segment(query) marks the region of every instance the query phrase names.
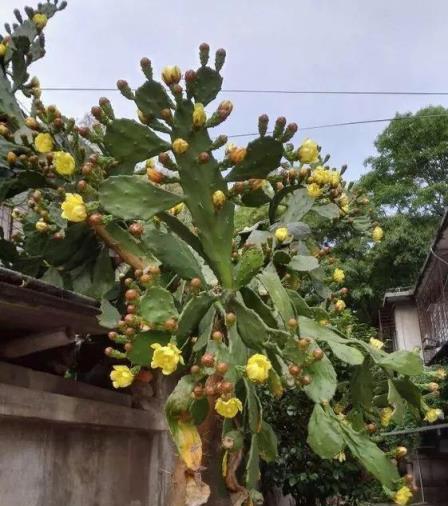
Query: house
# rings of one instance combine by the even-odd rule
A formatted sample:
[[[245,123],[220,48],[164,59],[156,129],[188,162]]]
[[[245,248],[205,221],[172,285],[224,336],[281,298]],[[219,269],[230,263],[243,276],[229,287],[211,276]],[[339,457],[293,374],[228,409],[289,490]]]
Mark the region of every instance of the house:
[[[385,294],[382,308],[379,313],[379,328],[382,339],[391,343],[393,350],[412,350],[419,348],[426,364],[431,365],[446,360],[448,351],[448,209],[441,222],[427,256],[414,286],[390,290]],[[428,425],[413,429],[397,430],[385,435],[401,437],[417,433],[420,438],[419,447],[411,457],[413,473],[420,490],[420,499],[422,503],[438,504],[443,505],[448,504],[448,423],[442,423],[435,425]]]
[[[448,354],[448,210],[442,220],[414,287],[397,288],[386,292],[379,318],[380,335],[385,340],[390,340],[394,350],[411,350],[417,347],[421,348],[426,365],[438,362]]]

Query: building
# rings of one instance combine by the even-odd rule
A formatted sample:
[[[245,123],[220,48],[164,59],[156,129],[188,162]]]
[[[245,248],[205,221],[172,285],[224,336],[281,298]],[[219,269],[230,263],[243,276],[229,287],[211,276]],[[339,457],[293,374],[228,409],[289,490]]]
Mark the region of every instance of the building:
[[[383,307],[380,312],[379,319],[380,335],[385,340],[390,340],[394,349],[412,350],[418,347],[422,349],[423,357],[427,365],[437,362],[447,355],[448,348],[448,210],[443,218],[414,287],[398,288],[387,292],[384,297]]]

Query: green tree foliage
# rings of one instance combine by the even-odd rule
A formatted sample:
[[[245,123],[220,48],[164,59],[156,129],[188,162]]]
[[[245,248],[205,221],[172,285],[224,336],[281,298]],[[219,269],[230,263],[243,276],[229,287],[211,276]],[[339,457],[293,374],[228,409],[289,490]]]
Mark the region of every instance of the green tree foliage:
[[[448,200],[448,183],[446,179],[446,173],[448,165],[448,110],[440,106],[436,107],[430,106],[415,113],[397,114],[395,119],[376,139],[375,144],[378,154],[367,159],[366,166],[370,167],[370,171],[361,178],[361,185],[371,193],[374,204],[380,209],[385,210],[389,208],[395,211],[409,215],[442,216]]]

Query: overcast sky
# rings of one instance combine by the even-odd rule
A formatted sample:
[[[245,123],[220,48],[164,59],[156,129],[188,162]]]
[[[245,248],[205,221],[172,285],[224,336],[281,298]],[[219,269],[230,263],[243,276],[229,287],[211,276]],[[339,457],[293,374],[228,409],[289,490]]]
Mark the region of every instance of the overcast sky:
[[[114,87],[117,79],[126,79],[134,87],[144,82],[139,67],[140,57],[146,56],[152,59],[157,76],[165,64],[178,64],[184,70],[197,66],[197,46],[205,40],[213,50],[223,46],[228,52],[224,70],[224,89],[349,90],[447,91],[448,4],[447,0],[273,0],[173,0],[169,2],[157,0],[69,0],[68,8],[51,20],[46,30],[48,55],[31,69],[39,77],[43,87]],[[281,114],[303,127],[330,123],[391,117],[397,112],[415,111],[429,104],[448,106],[448,97],[284,95],[244,94],[221,94],[234,102],[234,112],[226,123],[226,134],[256,132],[258,114],[267,113],[273,119]],[[295,141],[310,136],[323,146],[323,153],[331,153],[334,166],[349,164],[348,179],[355,179],[364,171],[363,160],[375,152],[373,142],[386,123],[321,129],[296,134]],[[99,92],[44,92],[44,103],[57,103],[65,114],[81,118],[99,98]],[[0,21],[12,21],[12,8],[32,4],[32,0],[0,0]],[[117,115],[134,115],[132,104],[116,93],[110,92],[105,95],[112,99]]]

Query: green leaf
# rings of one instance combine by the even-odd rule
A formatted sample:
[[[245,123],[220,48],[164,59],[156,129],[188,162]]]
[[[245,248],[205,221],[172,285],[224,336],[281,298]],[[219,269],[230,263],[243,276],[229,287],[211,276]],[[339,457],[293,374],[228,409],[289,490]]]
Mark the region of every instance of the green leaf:
[[[351,428],[349,424],[345,424],[341,423],[340,425],[344,435],[344,440],[355,458],[374,476],[385,486],[391,490],[395,489],[398,481],[400,477],[396,468],[386,454],[384,453],[364,434],[356,432]]]
[[[44,274],[40,279],[42,281],[57,287],[62,288],[64,287],[64,284],[62,276],[56,268],[50,267]]]
[[[258,248],[254,247],[245,250],[237,265],[235,269],[235,283],[237,288],[247,285],[263,266],[264,260],[264,256],[262,250]]]
[[[256,433],[260,457],[267,462],[271,462],[275,460],[278,456],[278,444],[277,437],[272,427],[268,422],[262,421],[261,428],[260,432]]]
[[[299,255],[295,255],[291,260],[288,265],[288,269],[300,272],[307,272],[319,268],[319,262],[315,257],[311,256]]]
[[[253,434],[251,439],[251,443],[247,461],[246,466],[246,487],[249,489],[256,489],[260,478],[260,458],[258,446],[258,442],[257,435]]]
[[[273,328],[277,328],[278,324],[274,316],[271,308],[266,304],[263,301],[255,291],[250,288],[246,286],[241,288],[240,292],[244,301],[245,305],[249,308],[255,311],[261,318],[268,327]]]
[[[143,112],[146,117],[161,117],[160,112],[164,109],[168,109],[172,107],[172,103],[163,86],[159,83],[155,81],[147,81],[135,91],[135,102],[139,110]]]
[[[317,455],[324,459],[332,459],[343,449],[345,445],[342,431],[338,420],[326,413],[319,404],[315,404],[313,411],[308,423],[308,432],[307,443]]]
[[[115,285],[115,273],[112,265],[112,261],[109,255],[109,248],[104,247],[99,254],[97,258],[94,266],[92,284],[90,291],[91,296],[98,299],[102,299]]]
[[[196,78],[194,82],[194,93],[195,101],[201,103],[205,106],[216,98],[221,89],[223,79],[218,72],[207,66],[203,66],[196,71]]]
[[[203,397],[200,399],[196,399],[192,401],[190,408],[190,413],[193,419],[194,425],[198,426],[205,420],[209,411],[209,403],[207,397]]]
[[[418,387],[407,378],[401,379],[393,379],[392,381],[395,388],[402,398],[404,399],[411,405],[418,409],[421,409],[422,400],[422,396],[421,392]]]
[[[374,379],[371,370],[371,363],[369,358],[366,358],[364,364],[354,367],[350,382],[351,395],[353,404],[356,406],[361,407],[367,410],[371,409],[374,390]]]
[[[237,329],[237,325],[233,325],[228,329],[229,339],[229,354],[232,365],[238,365],[242,366],[246,364],[248,357],[248,350],[240,336]]]
[[[283,286],[277,273],[273,268],[267,268],[258,276],[267,291],[273,303],[283,320],[285,324],[292,318],[295,318],[295,313],[287,292]]]
[[[299,295],[296,291],[287,289],[287,292],[295,310],[298,316],[302,316],[311,317],[313,316],[312,310],[303,297]]]
[[[147,231],[142,238],[143,244],[161,261],[163,265],[171,269],[183,279],[190,279],[197,277],[201,279],[205,285],[205,281],[202,272],[201,265],[187,244],[181,239],[176,236],[172,233],[167,233],[154,227]]]
[[[127,352],[127,359],[133,364],[149,367],[151,362],[154,350],[151,347],[152,344],[157,343],[161,344],[162,346],[167,345],[170,340],[171,336],[169,332],[151,330],[151,331],[138,334],[133,338],[131,351]]]
[[[170,427],[173,420],[188,411],[192,402],[192,398],[191,394],[196,383],[195,377],[191,375],[184,375],[178,382],[176,386],[168,398],[165,404],[165,410]]]
[[[254,311],[248,308],[241,302],[235,301],[235,312],[237,319],[237,324],[238,332],[246,346],[258,351],[262,351],[263,347],[269,336],[266,326],[260,316]]]
[[[144,244],[133,236],[126,230],[119,226],[118,223],[113,222],[106,225],[106,230],[113,240],[118,243],[128,252],[134,255],[142,261],[146,265],[153,265],[158,263],[157,259],[148,251]]]
[[[308,211],[312,208],[314,203],[314,199],[309,196],[306,189],[302,188],[291,193],[283,203],[287,206],[285,211],[281,217],[282,222],[287,223],[291,223],[299,221],[303,218]]]
[[[101,313],[97,317],[99,324],[104,327],[112,329],[116,327],[118,323],[121,318],[120,312],[106,299],[102,299],[101,302],[100,309]]]
[[[262,415],[261,404],[257,395],[255,387],[248,379],[244,378],[244,382],[246,389],[246,398],[247,404],[248,418],[250,430],[254,433],[260,432],[262,424]]]
[[[148,220],[158,213],[167,209],[171,208],[182,201],[182,197],[164,190],[151,183],[144,176],[123,176],[110,176],[101,186],[99,192],[99,199],[102,206],[110,213],[117,217],[128,220],[137,219],[144,220]]]
[[[329,204],[321,205],[314,205],[312,209],[314,211],[320,215],[325,218],[332,219],[339,218],[340,214],[340,210],[338,206],[336,204],[332,203],[327,203]]]
[[[388,390],[387,399],[389,405],[394,407],[393,417],[392,418],[396,424],[401,424],[404,422],[404,418],[406,411],[406,403],[397,390],[392,380],[389,379],[387,383],[388,383]]]
[[[299,317],[299,323],[300,335],[303,337],[309,336],[314,338],[319,341],[323,341],[327,343],[336,357],[345,362],[351,365],[359,365],[363,363],[364,359],[364,355],[357,349],[344,343],[350,342],[334,332],[330,329],[307,317]]]
[[[111,155],[120,163],[125,167],[125,172],[131,173],[137,163],[148,159],[170,149],[171,145],[156,135],[151,129],[132,120],[126,119],[116,119],[108,124],[104,138],[104,144]],[[127,203],[130,199],[125,199]]]
[[[423,374],[423,363],[420,356],[413,352],[401,350],[386,355],[377,360],[377,364],[395,371],[401,374],[411,376],[415,376]]]
[[[167,290],[161,287],[154,286],[147,289],[140,300],[139,307],[139,314],[151,325],[163,327],[166,320],[173,318],[177,318],[178,314],[172,294]]]
[[[283,155],[283,146],[281,142],[272,138],[271,136],[267,136],[258,138],[248,144],[246,156],[242,162],[236,165],[226,177],[226,181],[244,181],[251,178],[264,179],[269,173],[278,168],[281,159]]]
[[[188,337],[196,328],[199,324],[201,320],[207,312],[214,301],[214,297],[207,293],[204,292],[196,296],[193,296],[184,307],[179,319],[176,335],[179,344],[181,347]]]
[[[310,399],[317,403],[331,400],[335,393],[337,385],[337,376],[332,364],[326,355],[322,359],[313,363],[309,366],[305,368],[306,372],[310,375],[312,380],[310,384],[303,387],[303,389]]]
[[[198,334],[198,338],[196,342],[193,347],[193,351],[196,352],[202,350],[207,344],[210,338],[213,328],[216,311],[215,306],[211,305],[199,323]]]

